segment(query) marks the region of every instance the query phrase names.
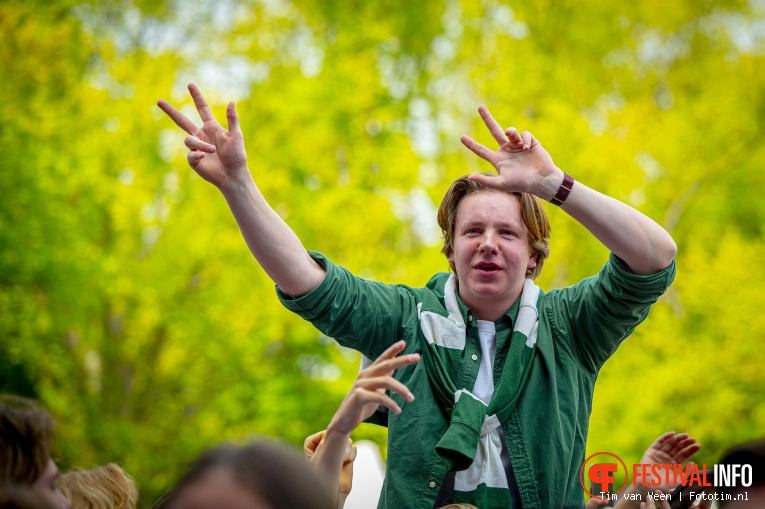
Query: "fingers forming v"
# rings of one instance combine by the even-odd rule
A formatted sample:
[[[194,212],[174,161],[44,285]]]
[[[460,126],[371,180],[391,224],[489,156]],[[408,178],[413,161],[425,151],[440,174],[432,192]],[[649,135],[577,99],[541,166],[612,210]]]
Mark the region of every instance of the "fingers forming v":
[[[238,116],[236,111],[234,102],[230,102],[227,107],[226,116],[227,114],[227,122],[228,132],[241,133]]]
[[[507,141],[504,130],[492,116],[484,104],[478,107],[478,111],[485,124],[494,138],[500,146],[506,143]]]
[[[190,135],[195,135],[198,131],[197,125],[169,103],[163,99],[160,99],[157,104],[178,126]]]
[[[492,150],[477,142],[471,138],[465,135],[460,137],[460,141],[470,150],[478,156],[487,161],[491,162],[491,158],[494,153]]]
[[[213,121],[215,120],[211,110],[209,106],[196,85],[191,83],[187,86],[198,111],[203,122]]]

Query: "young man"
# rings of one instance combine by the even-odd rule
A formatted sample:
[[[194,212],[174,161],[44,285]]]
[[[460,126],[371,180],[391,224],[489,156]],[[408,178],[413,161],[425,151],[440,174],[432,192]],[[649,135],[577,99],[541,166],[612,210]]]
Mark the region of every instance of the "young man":
[[[188,86],[204,124],[200,128],[162,99],[157,103],[187,134],[188,162],[195,171],[222,191],[254,256],[277,285],[281,302],[333,338],[373,360],[401,338],[407,342],[405,354],[422,353],[423,362],[397,370],[395,377],[417,397],[412,405],[396,394],[391,395],[402,410],[388,415],[389,441],[387,474],[379,507],[428,509],[451,500],[469,502],[485,509],[504,507],[542,508],[583,507],[583,492],[577,475],[583,461],[593,387],[599,368],[640,321],[674,278],[675,243],[663,228],[633,208],[584,186],[562,172],[531,134],[510,128],[504,132],[483,105],[478,111],[500,147],[495,152],[464,136],[461,140],[470,150],[493,164],[499,176],[473,175],[459,179],[450,188],[438,213],[445,240],[444,251],[455,274],[438,274],[421,290],[358,279],[320,254],[307,252],[295,234],[270,207],[249,174],[242,136],[233,102],[227,107],[228,132],[217,123],[197,87]],[[548,221],[536,197],[552,201],[593,233],[613,254],[599,274],[572,287],[544,294],[532,282],[547,255]]]
[[[0,394],[0,484],[5,483],[30,487],[54,507],[58,509],[70,509],[70,503],[63,495],[57,485],[59,471],[50,456],[51,443],[54,431],[54,421],[47,411],[34,401],[17,396]]]

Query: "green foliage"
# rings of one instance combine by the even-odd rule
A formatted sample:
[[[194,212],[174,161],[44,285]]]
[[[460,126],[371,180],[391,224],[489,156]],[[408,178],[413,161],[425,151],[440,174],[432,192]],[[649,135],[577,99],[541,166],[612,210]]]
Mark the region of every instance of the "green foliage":
[[[221,120],[227,100],[237,99],[252,172],[264,194],[310,249],[321,251],[362,277],[421,286],[447,263],[439,252],[434,210],[450,180],[462,174],[490,169],[459,145],[463,132],[489,142],[474,108],[485,102],[500,121],[533,131],[560,165],[588,185],[638,207],[669,229],[679,244],[677,282],[599,375],[590,432],[589,451],[612,451],[633,462],[663,430],[689,431],[704,445],[699,461],[713,462],[725,447],[756,436],[765,426],[765,353],[757,346],[765,334],[762,304],[765,208],[760,174],[765,162],[762,137],[765,108],[762,25],[765,21],[763,2],[594,2],[584,8],[577,3],[423,2],[129,2],[1,2],[0,177],[0,383],[4,389],[40,396],[56,416],[63,462],[85,467],[117,460],[136,477],[147,503],[169,486],[198,451],[217,442],[256,434],[280,436],[296,444],[326,425],[357,372],[358,354],[340,348],[278,305],[272,283],[252,259],[221,196],[186,167],[182,133],[153,105],[162,96],[191,111],[184,84],[198,82]],[[545,288],[571,284],[597,271],[607,253],[583,228],[553,209],[552,253],[540,281]],[[355,436],[385,442],[385,430],[363,425]]]

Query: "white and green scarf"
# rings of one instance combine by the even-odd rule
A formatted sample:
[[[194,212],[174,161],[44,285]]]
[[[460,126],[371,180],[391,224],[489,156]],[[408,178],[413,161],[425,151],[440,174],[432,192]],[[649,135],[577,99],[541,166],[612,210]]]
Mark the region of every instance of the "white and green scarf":
[[[500,429],[494,433],[513,411],[528,378],[536,348],[538,321],[537,303],[540,290],[529,278],[525,280],[518,313],[510,341],[510,348],[497,386],[488,405],[471,393],[469,389],[456,386],[451,376],[462,357],[466,340],[466,328],[457,300],[457,279],[453,273],[444,286],[444,299],[448,317],[431,311],[424,311],[418,306],[420,326],[428,345],[423,345],[423,359],[433,391],[442,407],[451,415],[450,426],[436,446],[437,454],[454,462],[451,471],[458,471],[454,487],[459,491],[472,491],[482,484],[490,487],[507,489],[507,481],[501,458],[503,434]]]

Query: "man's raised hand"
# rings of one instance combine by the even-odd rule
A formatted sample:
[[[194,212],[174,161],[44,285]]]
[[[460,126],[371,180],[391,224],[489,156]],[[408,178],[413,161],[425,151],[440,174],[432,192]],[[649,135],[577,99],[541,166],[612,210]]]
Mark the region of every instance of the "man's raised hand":
[[[471,175],[470,179],[488,187],[508,192],[526,192],[534,194],[545,200],[551,199],[563,179],[563,173],[555,165],[547,152],[529,131],[518,132],[514,127],[504,130],[492,116],[483,104],[478,111],[490,132],[499,145],[497,151],[493,150],[464,135],[459,139],[470,150],[493,165],[499,174],[499,178],[478,174]]]
[[[156,103],[179,127],[189,134],[185,139],[185,144],[190,150],[187,156],[188,163],[201,177],[221,189],[239,177],[248,174],[245,148],[234,103],[229,102],[226,113],[228,130],[224,129],[215,119],[209,106],[195,84],[189,84],[188,88],[203,123],[201,128],[162,98]]]

